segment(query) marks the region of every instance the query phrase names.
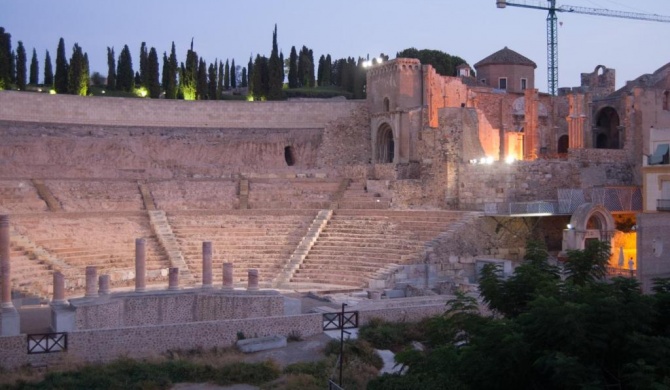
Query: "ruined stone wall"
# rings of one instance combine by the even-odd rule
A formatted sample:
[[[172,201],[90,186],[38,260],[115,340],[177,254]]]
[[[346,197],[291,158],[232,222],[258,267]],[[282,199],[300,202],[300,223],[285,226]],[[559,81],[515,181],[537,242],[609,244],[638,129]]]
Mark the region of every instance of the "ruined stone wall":
[[[261,129],[294,128],[322,128],[330,121],[350,115],[351,111],[365,104],[365,101],[315,100],[292,102],[197,101],[98,97],[82,97],[70,95],[55,95],[9,91],[0,91],[0,120],[26,122],[123,126],[209,128],[257,128]]]
[[[642,213],[636,215],[637,235],[637,246],[636,250],[637,258],[637,276],[642,285],[643,292],[650,293],[654,278],[666,278],[670,277],[670,262],[668,262],[668,254],[670,250],[670,229],[667,228],[670,224],[670,214],[666,213]]]
[[[351,111],[350,115],[341,117],[328,123],[323,130],[321,142],[318,146],[316,162],[316,166],[324,168],[331,167],[338,167],[360,164],[365,164],[369,162],[372,154],[371,147],[371,134],[369,129],[370,123],[369,111],[365,105],[361,105],[355,109]],[[314,147],[318,145],[311,145]]]
[[[70,300],[76,311],[76,330],[83,330],[156,325],[221,320],[278,316],[284,314],[284,298],[277,294],[263,294],[244,292],[229,292],[219,291],[203,291],[177,292],[169,291],[123,294],[116,294],[95,299],[82,299]]]

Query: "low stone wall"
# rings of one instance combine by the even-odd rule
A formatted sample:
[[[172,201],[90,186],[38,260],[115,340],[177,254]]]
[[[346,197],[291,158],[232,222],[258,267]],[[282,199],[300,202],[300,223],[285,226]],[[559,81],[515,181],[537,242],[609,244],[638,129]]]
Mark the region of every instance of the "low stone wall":
[[[95,298],[82,298],[70,300],[72,308],[76,311],[75,324],[77,330],[103,329],[184,323],[207,321],[280,316],[284,313],[284,297],[273,291],[256,292],[213,290],[193,290],[189,291],[161,291],[138,293],[121,293]]]

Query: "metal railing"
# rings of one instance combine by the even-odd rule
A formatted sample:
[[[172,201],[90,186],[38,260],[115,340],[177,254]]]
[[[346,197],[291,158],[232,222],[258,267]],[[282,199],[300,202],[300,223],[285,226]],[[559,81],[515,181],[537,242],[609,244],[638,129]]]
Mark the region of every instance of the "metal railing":
[[[59,352],[63,352],[67,350],[67,333],[48,333],[44,334],[27,334],[27,354],[38,354]]]
[[[349,312],[345,312],[323,313],[323,331],[333,330],[350,329],[358,328],[358,323],[359,311],[353,311]]]

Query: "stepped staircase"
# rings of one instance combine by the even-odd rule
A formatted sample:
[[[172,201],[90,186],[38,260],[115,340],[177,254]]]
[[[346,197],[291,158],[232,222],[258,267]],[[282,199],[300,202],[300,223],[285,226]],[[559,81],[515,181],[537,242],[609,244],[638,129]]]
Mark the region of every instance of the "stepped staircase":
[[[179,245],[166,216],[165,212],[161,210],[148,211],[152,229],[165,253],[167,254],[171,267],[179,267],[179,273],[180,283],[185,284],[192,284],[195,280],[181,252]]]
[[[272,287],[277,288],[284,287],[291,279],[296,271],[300,266],[314,244],[317,240],[321,232],[332,216],[333,212],[332,210],[321,210],[312,223],[312,224],[298,246],[289,259],[287,263],[276,278],[272,282]]]

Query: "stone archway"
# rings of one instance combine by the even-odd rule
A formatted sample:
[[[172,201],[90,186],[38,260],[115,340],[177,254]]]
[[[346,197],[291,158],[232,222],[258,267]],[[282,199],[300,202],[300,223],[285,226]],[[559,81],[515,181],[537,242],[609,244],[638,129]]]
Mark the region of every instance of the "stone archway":
[[[569,145],[569,136],[567,135],[563,135],[559,137],[557,145],[557,153],[560,154],[566,154],[568,153]]]
[[[591,203],[586,203],[581,205],[576,209],[571,218],[569,228],[564,230],[563,239],[563,251],[575,249],[584,249],[587,241],[592,239],[596,239],[602,241],[611,241],[615,231],[616,227],[614,219],[609,211],[604,206]]]
[[[395,143],[394,138],[393,131],[391,127],[388,123],[382,123],[379,127],[377,131],[376,144],[376,156],[375,163],[393,163],[395,156]]]
[[[623,147],[623,143],[620,138],[619,130],[620,120],[618,113],[613,107],[608,106],[601,109],[596,116],[596,125],[594,128],[594,147],[602,149],[620,149]]]

